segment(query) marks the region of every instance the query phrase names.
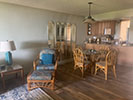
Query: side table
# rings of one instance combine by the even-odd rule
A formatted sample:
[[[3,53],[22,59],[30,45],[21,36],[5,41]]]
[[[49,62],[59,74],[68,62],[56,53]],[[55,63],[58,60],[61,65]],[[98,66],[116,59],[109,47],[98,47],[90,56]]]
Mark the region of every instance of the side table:
[[[17,73],[21,73],[22,82],[24,83],[24,70],[22,66],[21,65],[13,64],[15,65],[7,66],[6,67],[4,70],[0,70],[1,77],[2,79],[3,87],[5,90],[5,81],[4,76],[16,73],[17,75]]]

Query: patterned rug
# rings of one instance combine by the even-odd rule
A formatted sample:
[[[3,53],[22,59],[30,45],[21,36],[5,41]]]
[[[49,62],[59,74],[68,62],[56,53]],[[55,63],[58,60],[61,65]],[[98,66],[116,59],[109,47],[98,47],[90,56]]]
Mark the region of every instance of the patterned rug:
[[[30,91],[27,90],[27,86],[25,83],[25,85],[15,88],[14,89],[2,94],[0,94],[0,100],[55,100],[52,98],[46,93],[41,89],[40,88],[34,89]]]

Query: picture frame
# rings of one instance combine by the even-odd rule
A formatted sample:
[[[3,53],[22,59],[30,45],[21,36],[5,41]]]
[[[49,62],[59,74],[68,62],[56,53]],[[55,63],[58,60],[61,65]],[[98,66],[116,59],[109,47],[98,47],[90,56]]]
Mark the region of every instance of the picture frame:
[[[104,35],[111,35],[111,28],[105,28],[104,31]]]

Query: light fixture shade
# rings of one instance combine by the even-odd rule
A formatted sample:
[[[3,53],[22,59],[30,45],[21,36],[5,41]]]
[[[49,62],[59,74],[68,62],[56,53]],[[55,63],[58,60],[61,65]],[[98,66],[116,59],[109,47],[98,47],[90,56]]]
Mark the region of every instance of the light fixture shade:
[[[6,52],[16,50],[16,48],[14,42],[15,41],[3,41],[5,42],[0,42],[0,52]]]
[[[94,24],[95,22],[95,20],[90,16],[89,15],[86,19],[85,18],[83,22],[86,23]]]

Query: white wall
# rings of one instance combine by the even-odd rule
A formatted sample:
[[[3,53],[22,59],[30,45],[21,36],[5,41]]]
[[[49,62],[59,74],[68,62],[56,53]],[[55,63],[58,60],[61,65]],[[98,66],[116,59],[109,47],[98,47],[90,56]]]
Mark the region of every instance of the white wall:
[[[2,3],[0,3],[0,41],[10,40],[14,40],[17,48],[17,50],[12,52],[14,62],[20,64],[24,66],[25,70],[25,72],[29,72],[32,67],[32,62],[35,58],[41,49],[47,46],[47,27],[48,21],[52,20],[53,21],[67,22],[71,23],[76,24],[77,28],[77,44],[81,44],[84,39],[86,35],[86,26],[82,23],[83,17],[71,15],[44,10],[27,7],[10,4]],[[0,63],[4,63],[4,53],[0,53]]]

